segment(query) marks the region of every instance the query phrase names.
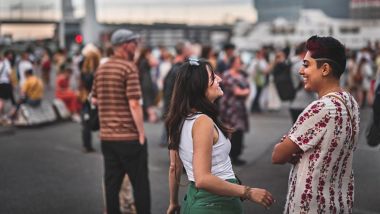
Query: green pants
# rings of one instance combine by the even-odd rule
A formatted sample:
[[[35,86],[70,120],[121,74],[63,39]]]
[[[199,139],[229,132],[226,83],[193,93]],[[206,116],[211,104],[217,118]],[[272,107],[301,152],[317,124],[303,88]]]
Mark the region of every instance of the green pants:
[[[239,197],[221,196],[211,193],[205,190],[196,188],[194,182],[191,182],[186,195],[182,204],[181,210],[181,214],[243,214],[242,204]],[[233,183],[237,183],[237,179],[228,179],[227,181]]]

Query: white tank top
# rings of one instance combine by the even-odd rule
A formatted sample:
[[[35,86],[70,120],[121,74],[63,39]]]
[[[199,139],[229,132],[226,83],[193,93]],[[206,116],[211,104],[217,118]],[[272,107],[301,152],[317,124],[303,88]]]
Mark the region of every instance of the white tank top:
[[[219,128],[215,125],[218,131],[219,137],[217,142],[213,145],[212,150],[212,160],[211,173],[216,176],[224,180],[229,179],[234,179],[235,177],[229,155],[231,148],[231,144],[229,139],[225,137]],[[179,148],[179,155],[187,174],[189,181],[195,181],[194,177],[193,166],[193,147],[192,128],[195,121],[201,114],[196,114],[185,119],[182,129],[181,134]]]

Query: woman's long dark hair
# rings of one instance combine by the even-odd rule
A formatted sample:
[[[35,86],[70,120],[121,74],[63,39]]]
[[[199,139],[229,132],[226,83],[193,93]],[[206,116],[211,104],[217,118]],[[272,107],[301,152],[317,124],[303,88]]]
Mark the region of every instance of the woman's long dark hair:
[[[209,80],[207,68],[212,72],[211,81],[214,82],[215,76],[213,68],[209,62],[203,59],[195,60],[196,61],[191,60],[184,63],[180,66],[176,78],[168,114],[165,121],[165,124],[168,135],[169,147],[168,145],[169,150],[178,150],[179,147],[180,137],[183,121],[189,116],[197,112],[204,114],[210,117],[226,137],[231,133],[231,130],[224,126],[218,117],[219,113],[215,104],[209,101],[206,97],[206,91],[208,87]]]

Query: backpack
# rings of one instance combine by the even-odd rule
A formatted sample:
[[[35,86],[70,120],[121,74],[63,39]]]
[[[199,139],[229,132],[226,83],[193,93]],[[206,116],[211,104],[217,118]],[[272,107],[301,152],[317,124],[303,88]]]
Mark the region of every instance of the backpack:
[[[274,82],[281,100],[284,101],[289,100],[293,100],[295,96],[296,92],[296,90],[294,87],[293,82],[291,78],[291,66],[290,64],[286,62],[282,62],[275,65],[272,72],[274,78]]]

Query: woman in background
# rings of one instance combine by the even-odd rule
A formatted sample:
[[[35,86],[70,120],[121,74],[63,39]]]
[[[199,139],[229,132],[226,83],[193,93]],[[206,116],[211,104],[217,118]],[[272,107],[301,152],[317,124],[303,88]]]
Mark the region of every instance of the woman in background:
[[[247,162],[239,157],[241,155],[243,148],[244,132],[247,132],[249,129],[248,112],[245,104],[246,100],[250,93],[249,82],[248,82],[246,73],[241,70],[242,64],[241,58],[235,56],[231,58],[230,64],[230,68],[224,72],[222,77],[223,81],[223,90],[225,94],[220,100],[220,106],[221,118],[222,122],[228,126],[233,129],[231,138],[231,142],[232,146],[230,155],[232,163],[233,164],[238,166],[243,165]]]

